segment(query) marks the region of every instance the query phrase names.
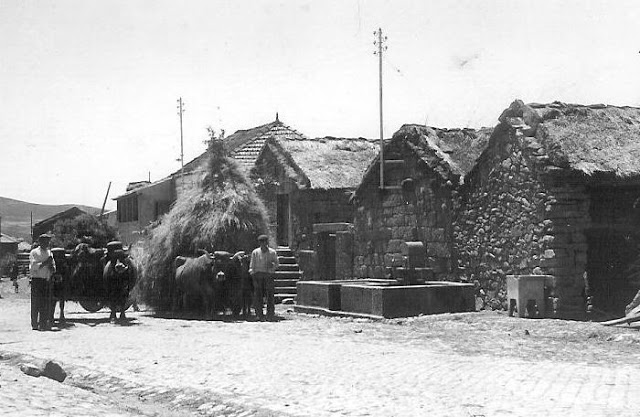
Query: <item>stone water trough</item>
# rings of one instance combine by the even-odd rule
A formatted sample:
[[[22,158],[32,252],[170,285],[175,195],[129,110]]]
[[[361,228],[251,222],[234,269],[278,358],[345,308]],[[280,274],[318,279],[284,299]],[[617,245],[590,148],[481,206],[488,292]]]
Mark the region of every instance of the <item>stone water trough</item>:
[[[431,314],[475,311],[474,284],[432,280],[434,275],[433,270],[425,265],[426,250],[423,242],[404,242],[402,251],[405,258],[405,266],[388,268],[388,274],[392,279],[372,279],[313,281],[301,281],[297,283],[296,311],[310,313],[381,318],[393,318],[417,316],[423,314]]]
[[[358,279],[360,280],[324,281],[298,281],[297,286],[297,294],[295,311],[308,313],[385,318],[409,317],[424,314],[431,314],[475,311],[474,284],[444,281],[428,281],[413,285],[406,285],[398,279]]]

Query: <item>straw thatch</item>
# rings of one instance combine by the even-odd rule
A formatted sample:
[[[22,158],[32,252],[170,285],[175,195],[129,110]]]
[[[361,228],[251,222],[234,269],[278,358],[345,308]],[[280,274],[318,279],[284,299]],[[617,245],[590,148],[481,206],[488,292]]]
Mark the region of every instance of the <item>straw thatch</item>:
[[[334,189],[355,188],[359,183],[367,167],[376,154],[378,147],[377,142],[362,138],[343,138],[325,137],[316,139],[300,138],[280,138],[278,142],[309,180],[311,189]]]
[[[536,137],[544,147],[553,165],[577,171],[587,175],[608,174],[621,178],[636,177],[640,175],[640,109],[631,107],[619,107],[599,104],[593,105],[581,105],[556,102],[548,104],[533,104],[525,105],[517,99],[501,116],[501,123],[521,117],[531,131],[526,134]]]
[[[255,247],[256,237],[268,230],[267,211],[250,184],[233,159],[226,157],[221,140],[211,141],[208,153],[208,172],[199,185],[177,201],[156,227],[151,230],[142,265],[142,297],[154,308],[163,310],[169,307],[174,272],[172,263],[177,255],[187,256],[195,255],[198,249],[204,249],[208,251],[224,250],[232,253],[240,250],[249,251]]]
[[[385,156],[396,152],[403,147],[407,148],[428,167],[445,181],[451,181],[457,183],[463,180],[465,174],[469,172],[487,144],[493,130],[489,128],[482,128],[478,130],[470,129],[444,129],[412,124],[402,126],[393,136],[390,140],[385,141]],[[356,195],[363,191],[365,184],[371,181],[377,181],[379,173],[379,153],[370,163],[356,191]]]

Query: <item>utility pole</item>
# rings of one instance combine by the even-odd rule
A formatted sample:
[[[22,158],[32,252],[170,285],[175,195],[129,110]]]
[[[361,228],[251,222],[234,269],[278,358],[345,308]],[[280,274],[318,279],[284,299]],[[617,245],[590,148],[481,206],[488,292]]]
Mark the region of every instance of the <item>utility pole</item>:
[[[178,112],[180,123],[180,142],[181,148],[179,161],[181,162],[181,182],[183,191],[184,193],[184,158],[183,135],[183,114],[185,110],[184,108],[184,104],[181,97],[178,100]]]
[[[379,60],[379,112],[380,134],[380,189],[384,189],[384,144],[383,121],[383,93],[382,70],[382,59],[383,51],[387,50],[386,42],[388,37],[382,35],[382,30],[380,27],[377,31],[373,31],[376,38],[373,43],[377,46],[377,51],[374,51],[374,55],[377,55]]]
[[[108,188],[106,193],[105,196],[99,217],[100,221],[103,221],[103,217],[105,208],[109,193],[111,185],[111,180],[108,185]]]

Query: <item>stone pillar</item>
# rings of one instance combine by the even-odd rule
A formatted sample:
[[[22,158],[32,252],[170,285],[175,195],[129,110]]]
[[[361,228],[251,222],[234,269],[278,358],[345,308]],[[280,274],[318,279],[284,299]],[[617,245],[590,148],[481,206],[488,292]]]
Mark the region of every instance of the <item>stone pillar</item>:
[[[336,241],[335,245],[336,253],[336,261],[335,278],[341,280],[352,279],[353,265],[353,233],[349,231],[338,231],[336,234]]]
[[[298,253],[298,264],[300,269],[302,273],[302,280],[306,281],[313,280],[317,279],[318,275],[317,259],[317,255],[315,251],[309,250],[299,250]]]

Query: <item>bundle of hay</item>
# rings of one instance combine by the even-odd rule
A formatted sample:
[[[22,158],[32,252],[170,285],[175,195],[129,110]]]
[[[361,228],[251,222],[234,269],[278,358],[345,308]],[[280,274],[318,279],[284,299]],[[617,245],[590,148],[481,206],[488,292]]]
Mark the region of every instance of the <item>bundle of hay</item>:
[[[180,198],[157,226],[151,230],[144,252],[146,256],[141,264],[141,272],[140,293],[147,304],[157,310],[167,310],[171,304],[174,274],[173,262],[176,256],[196,256],[198,249],[204,249],[210,252],[220,250],[233,253],[240,250],[249,251],[256,246],[256,239],[259,234],[266,233],[268,226],[268,215],[264,205],[255,192],[251,184],[241,171],[235,160],[227,157],[222,140],[213,138],[210,142],[209,150],[208,170],[200,184]]]

